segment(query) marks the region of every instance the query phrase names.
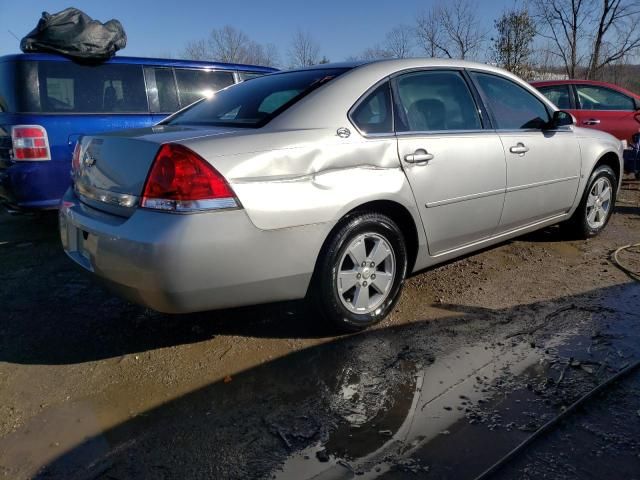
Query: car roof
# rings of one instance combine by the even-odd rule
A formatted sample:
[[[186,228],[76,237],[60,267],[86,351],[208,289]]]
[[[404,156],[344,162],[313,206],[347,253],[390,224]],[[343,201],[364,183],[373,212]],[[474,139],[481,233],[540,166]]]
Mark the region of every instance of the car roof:
[[[212,68],[224,70],[239,70],[266,73],[274,72],[279,70],[274,68],[255,65],[240,64],[194,60],[169,59],[140,57],[119,56],[115,56],[104,62],[99,62],[106,64],[128,64],[157,66],[210,69]],[[0,57],[0,62],[35,61],[72,62],[75,61],[65,56],[48,53],[23,53],[21,54],[13,54]]]
[[[533,81],[532,80],[531,85],[538,87],[558,85],[567,85],[572,84],[587,85],[600,86],[605,87],[622,92],[640,99],[640,95],[615,84],[606,82],[592,80],[574,79],[566,79],[564,80]]]
[[[339,68],[353,70],[363,70],[381,72],[386,72],[387,75],[391,75],[399,71],[406,70],[426,68],[447,68],[479,70],[487,72],[491,72],[516,79],[521,83],[527,84],[522,79],[503,69],[488,64],[454,59],[429,58],[425,57],[413,57],[415,58],[367,60],[334,63],[320,64],[308,67],[288,70],[289,72],[319,69],[326,69]]]

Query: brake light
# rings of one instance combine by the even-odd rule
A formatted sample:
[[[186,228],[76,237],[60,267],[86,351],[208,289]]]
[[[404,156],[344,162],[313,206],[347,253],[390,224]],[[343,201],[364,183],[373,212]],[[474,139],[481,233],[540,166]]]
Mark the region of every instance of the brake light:
[[[18,125],[12,127],[11,131],[13,155],[11,159],[19,161],[39,161],[51,159],[48,139],[46,130],[42,127],[37,125]]]
[[[77,141],[75,146],[74,149],[72,157],[72,170],[71,172],[73,177],[79,170],[80,168],[80,156],[81,152],[80,141]]]
[[[181,144],[163,144],[155,158],[145,183],[141,203],[141,207],[176,212],[192,212],[217,209],[238,208],[239,204],[233,191],[223,176],[208,163],[193,151]]]

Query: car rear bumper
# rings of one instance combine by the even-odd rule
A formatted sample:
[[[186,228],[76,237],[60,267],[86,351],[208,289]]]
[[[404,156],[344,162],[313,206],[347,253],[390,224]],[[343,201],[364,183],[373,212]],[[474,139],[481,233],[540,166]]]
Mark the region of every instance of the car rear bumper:
[[[66,254],[78,264],[103,280],[110,288],[131,301],[167,313],[183,313],[301,298],[305,296],[328,225],[322,224],[269,231],[256,229],[243,210],[234,210],[182,215],[138,209],[128,219],[107,214],[84,205],[70,189],[64,196],[59,213],[61,239]]]

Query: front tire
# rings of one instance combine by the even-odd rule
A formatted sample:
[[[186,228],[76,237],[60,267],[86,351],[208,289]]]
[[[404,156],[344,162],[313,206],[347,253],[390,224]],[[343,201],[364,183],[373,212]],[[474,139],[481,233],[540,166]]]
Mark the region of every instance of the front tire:
[[[582,198],[580,204],[566,225],[569,234],[580,239],[585,239],[593,237],[599,234],[607,225],[613,212],[616,198],[616,192],[617,180],[614,172],[609,166],[603,165],[594,170],[590,177]]]
[[[407,253],[403,234],[395,222],[384,214],[363,212],[354,214],[348,217],[336,228],[327,242],[319,260],[310,291],[310,299],[315,311],[328,323],[339,330],[351,332],[363,330],[379,322],[386,317],[397,301],[406,276],[407,264]]]

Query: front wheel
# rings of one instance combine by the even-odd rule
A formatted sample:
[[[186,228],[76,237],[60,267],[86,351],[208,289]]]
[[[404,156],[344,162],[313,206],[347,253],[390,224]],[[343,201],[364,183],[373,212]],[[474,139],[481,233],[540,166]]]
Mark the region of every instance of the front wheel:
[[[403,236],[401,231],[394,221],[385,215],[377,213],[357,213],[345,219],[334,232],[323,249],[310,291],[311,300],[318,313],[333,326],[345,331],[358,331],[380,322],[391,310],[397,301],[406,275],[407,265],[407,253]]]
[[[583,239],[589,238],[597,235],[604,229],[610,218],[614,208],[616,196],[616,188],[617,182],[615,174],[610,167],[604,165],[595,169],[589,179],[588,185],[584,193],[580,204],[569,221],[566,226],[570,234]]]

